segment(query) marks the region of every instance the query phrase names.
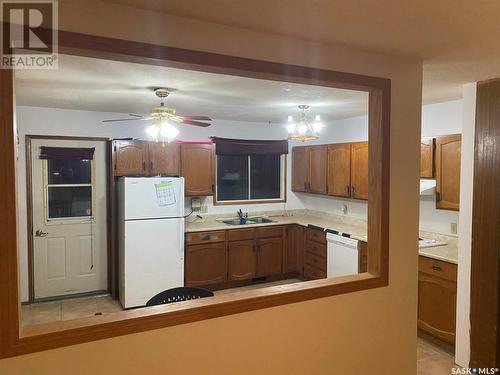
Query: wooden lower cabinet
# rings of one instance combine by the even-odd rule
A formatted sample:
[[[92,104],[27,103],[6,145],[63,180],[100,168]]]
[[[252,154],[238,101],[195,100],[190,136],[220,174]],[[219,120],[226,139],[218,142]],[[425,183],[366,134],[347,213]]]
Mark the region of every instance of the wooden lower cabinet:
[[[222,283],[227,281],[227,253],[224,241],[219,243],[212,243],[189,245],[186,247],[185,262],[185,282],[186,286],[198,286]]]
[[[283,262],[283,273],[296,273],[303,274],[303,258],[304,250],[303,252],[304,236],[304,228],[299,225],[288,225],[285,229],[284,246],[283,253],[284,257]]]
[[[241,280],[254,278],[256,276],[257,268],[257,264],[256,245],[254,240],[244,240],[242,241],[230,241],[228,244],[228,280]]]
[[[280,237],[260,239],[259,238],[257,246],[257,277],[265,276],[269,276],[278,274],[282,273],[282,258],[283,254],[282,238]]]
[[[306,236],[304,252],[304,267],[303,276],[309,279],[319,279],[327,277],[327,252],[326,235],[324,231],[311,228],[306,228]]]
[[[436,260],[419,255],[418,303],[418,328],[427,333],[450,344],[454,345],[455,341],[456,307],[457,283],[457,266],[454,264]]]

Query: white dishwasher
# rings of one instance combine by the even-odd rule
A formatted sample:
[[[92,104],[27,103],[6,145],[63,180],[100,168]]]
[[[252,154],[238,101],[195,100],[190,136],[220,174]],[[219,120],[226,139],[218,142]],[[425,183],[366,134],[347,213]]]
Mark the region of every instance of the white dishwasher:
[[[359,259],[358,240],[331,233],[327,233],[327,277],[332,277],[341,276],[359,273]]]

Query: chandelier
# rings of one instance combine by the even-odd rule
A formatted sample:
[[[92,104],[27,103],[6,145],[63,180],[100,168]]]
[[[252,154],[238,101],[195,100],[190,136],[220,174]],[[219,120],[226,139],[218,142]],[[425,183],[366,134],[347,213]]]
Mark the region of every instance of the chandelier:
[[[299,105],[298,107],[300,111],[300,119],[296,122],[294,121],[293,116],[289,115],[287,124],[286,128],[288,133],[288,140],[300,141],[305,142],[303,141],[315,140],[319,138],[319,134],[323,126],[320,119],[320,115],[316,115],[314,122],[311,123],[308,119],[305,112],[309,109],[309,105]]]

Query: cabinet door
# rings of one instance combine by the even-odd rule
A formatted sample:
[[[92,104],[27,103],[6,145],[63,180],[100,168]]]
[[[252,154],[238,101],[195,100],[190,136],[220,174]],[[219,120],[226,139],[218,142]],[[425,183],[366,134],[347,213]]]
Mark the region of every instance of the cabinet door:
[[[308,147],[309,157],[309,173],[308,192],[312,193],[321,194],[327,194],[327,145],[320,145],[318,146],[312,146]]]
[[[256,277],[257,263],[257,257],[256,250],[257,248],[254,240],[247,240],[243,241],[230,241],[228,244],[228,280],[237,280],[250,279]]]
[[[351,198],[368,200],[368,142],[351,143]]]
[[[115,162],[114,171],[115,176],[127,176],[125,175],[140,176],[147,175],[147,169],[148,156],[147,143],[140,141],[114,141],[114,146],[113,146]]]
[[[150,174],[153,175],[180,176],[180,144],[153,142],[149,142],[149,152]]]
[[[422,138],[421,143],[421,147],[420,170],[420,178],[434,178],[434,138]]]
[[[283,255],[282,238],[280,237],[273,238],[259,239],[258,243],[257,270],[257,276],[266,276],[278,274],[282,273],[282,253]]]
[[[330,144],[328,147],[328,194],[333,196],[346,197],[350,197],[351,173],[351,144]]]
[[[298,225],[288,225],[285,230],[284,253],[284,268],[283,273],[296,273],[303,274],[303,248],[304,240],[303,236],[304,230],[302,226]]]
[[[219,243],[211,243],[196,245],[189,245],[186,247],[185,270],[185,282],[186,286],[198,286],[215,284],[225,282],[227,279],[227,254],[224,241]]]
[[[426,332],[451,344],[455,344],[456,303],[456,283],[451,281],[428,274],[420,272],[418,286],[418,327]]]
[[[453,135],[449,136],[436,137],[436,206],[438,209],[459,210],[460,179],[461,145],[461,135]]]
[[[294,147],[292,150],[292,191],[301,192],[307,191],[308,173],[308,156],[307,147]]]
[[[182,170],[181,174],[185,179],[185,196],[209,196],[214,194],[214,171],[215,157],[213,145],[209,144],[181,144],[181,160]]]

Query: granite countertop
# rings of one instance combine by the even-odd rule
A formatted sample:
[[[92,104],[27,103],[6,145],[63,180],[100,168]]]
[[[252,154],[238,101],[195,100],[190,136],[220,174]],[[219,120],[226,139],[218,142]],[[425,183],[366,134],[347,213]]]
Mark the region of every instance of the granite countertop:
[[[366,220],[358,219],[310,210],[294,210],[288,211],[252,212],[249,216],[265,216],[275,221],[271,223],[236,225],[230,225],[223,223],[217,220],[235,218],[222,215],[206,215],[201,219],[195,217],[186,219],[185,226],[186,233],[195,232],[246,228],[275,225],[296,224],[304,226],[312,225],[326,229],[330,229],[345,233],[349,233],[352,238],[367,242],[367,224]],[[440,246],[423,248],[419,249],[419,255],[456,264],[458,263],[458,241],[457,237],[442,235],[434,233],[420,231],[420,237],[430,239],[446,242],[448,244]]]
[[[366,241],[366,221],[359,219],[355,219],[342,216],[329,214],[306,210],[296,210],[292,211],[288,211],[285,215],[281,212],[252,213],[248,216],[265,216],[275,221],[271,223],[266,223],[238,225],[229,225],[215,220],[216,216],[208,215],[202,219],[198,219],[191,221],[186,220],[185,229],[186,233],[193,232],[220,230],[248,228],[266,226],[292,224],[298,224],[304,226],[312,225],[326,229],[331,229],[351,234],[353,238]],[[220,218],[229,219],[233,217],[225,217],[221,216]]]
[[[420,231],[420,238],[432,239],[448,243],[446,245],[431,247],[423,248],[419,249],[419,255],[425,256],[431,258],[444,261],[455,264],[458,264],[458,237],[444,235],[428,232]]]

